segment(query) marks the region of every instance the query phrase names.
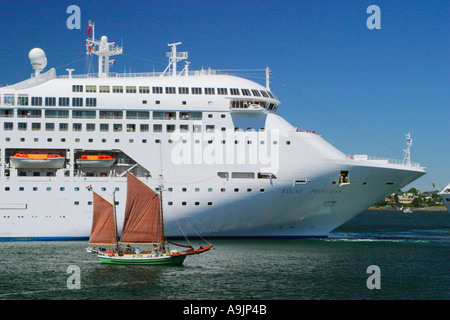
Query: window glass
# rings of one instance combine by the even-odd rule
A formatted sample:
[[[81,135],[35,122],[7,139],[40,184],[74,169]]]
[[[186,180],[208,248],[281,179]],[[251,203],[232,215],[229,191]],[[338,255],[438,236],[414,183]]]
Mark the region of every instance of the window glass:
[[[205,88],[205,94],[210,95],[214,95],[215,93],[215,88]]]
[[[152,87],[152,93],[155,94],[162,94],[163,90],[162,92],[162,87]]]
[[[168,94],[175,94],[176,92],[176,88],[174,87],[166,87],[165,89],[165,93]]]
[[[187,87],[179,87],[178,89],[178,93],[181,94],[189,94],[189,88]]]
[[[69,97],[60,97],[59,100],[59,106],[69,106],[70,101]]]
[[[95,98],[86,98],[86,107],[96,107],[96,105],[97,99]]]
[[[45,106],[56,106],[56,98],[54,97],[45,97]]]
[[[31,100],[31,105],[34,106],[42,106],[42,97],[32,97]]]
[[[150,90],[148,86],[140,86],[139,89],[139,93],[144,94],[142,93],[146,94],[150,93]]]
[[[102,93],[109,93],[110,91],[110,86],[101,85],[100,87],[99,85],[99,92]]]
[[[20,106],[28,106],[29,100],[27,95],[20,95],[18,96],[17,105]]]
[[[12,106],[15,105],[15,95],[11,95],[5,94],[4,97],[4,105],[8,106],[8,105]]]
[[[126,93],[136,93],[136,87],[134,86],[126,86]]]
[[[94,92],[92,93],[95,93],[97,88],[96,87],[95,85],[86,85],[86,92],[90,93]]]
[[[202,94],[202,88],[198,87],[193,87],[192,90],[192,94]]]
[[[83,98],[72,98],[72,106],[77,107],[83,106]]]
[[[81,85],[73,85],[72,87],[72,91],[75,92],[83,92],[83,86]]]
[[[153,111],[153,119],[160,120],[175,120],[176,118],[176,112],[159,112],[155,111],[154,113]]]
[[[48,118],[68,118],[69,116],[69,110],[45,110],[45,117]]]
[[[123,93],[123,86],[113,86],[113,93]]]

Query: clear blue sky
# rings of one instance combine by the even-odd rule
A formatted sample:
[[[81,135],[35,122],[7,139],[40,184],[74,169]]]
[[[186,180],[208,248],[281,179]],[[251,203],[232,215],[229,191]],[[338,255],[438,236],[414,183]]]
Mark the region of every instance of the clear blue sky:
[[[450,93],[449,42],[449,1],[381,1],[377,0],[337,1],[242,1],[185,0],[143,1],[67,1],[1,0],[0,84],[11,84],[28,78],[32,71],[28,58],[28,51],[38,46],[47,53],[48,68],[55,67],[58,74],[66,74],[65,68],[76,68],[75,73],[86,73],[85,44],[88,20],[95,21],[97,35],[107,34],[109,40],[124,44],[124,55],[118,57],[112,71],[121,72],[125,70],[135,72],[162,71],[168,63],[165,54],[168,43],[183,41],[180,50],[188,51],[192,69],[207,67],[215,69],[262,69],[268,66],[273,70],[271,89],[283,103],[278,112],[297,127],[318,131],[324,138],[347,154],[368,154],[372,156],[403,159],[406,133],[410,132],[413,138],[412,159],[427,167],[427,174],[411,185],[423,191],[432,189],[432,182],[441,188],[450,183],[449,112]],[[381,12],[381,30],[369,30],[366,25],[368,5],[379,5]],[[67,7],[74,4],[81,8],[81,30],[69,30],[65,24],[70,15],[66,13]],[[250,78],[263,84],[265,79]]]

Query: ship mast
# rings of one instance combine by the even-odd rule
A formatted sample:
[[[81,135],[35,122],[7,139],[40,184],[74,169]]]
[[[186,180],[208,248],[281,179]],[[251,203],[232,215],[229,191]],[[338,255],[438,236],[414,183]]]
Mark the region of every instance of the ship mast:
[[[169,44],[167,45],[172,47],[172,48],[171,52],[167,52],[166,56],[169,58],[169,64],[161,75],[162,76],[164,76],[167,71],[170,76],[170,74],[174,77],[178,76],[177,75],[177,62],[188,58],[188,52],[177,52],[177,50],[176,46],[181,44],[181,42],[180,42]],[[187,68],[186,70],[186,76],[188,73]]]
[[[110,56],[118,55],[123,53],[123,47],[118,46],[115,42],[108,42],[108,38],[106,36],[102,36],[100,40],[95,40],[95,24],[90,22],[89,21],[88,32],[88,36],[92,34],[92,37],[87,39],[86,50],[86,54],[94,54],[98,56],[98,77],[108,77],[109,75]]]
[[[270,79],[271,71],[269,67],[267,65],[266,70],[266,86],[267,90],[270,90]]]
[[[402,151],[406,152],[403,160],[403,165],[411,166],[411,156],[410,149],[412,145],[412,141],[411,137],[409,132],[407,135],[406,133],[406,137],[407,149]]]

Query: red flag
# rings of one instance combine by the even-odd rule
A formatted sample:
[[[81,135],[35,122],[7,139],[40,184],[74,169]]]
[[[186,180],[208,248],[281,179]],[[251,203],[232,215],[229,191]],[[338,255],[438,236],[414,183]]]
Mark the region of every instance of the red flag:
[[[88,35],[92,34],[91,33],[91,25],[89,25],[88,28]]]

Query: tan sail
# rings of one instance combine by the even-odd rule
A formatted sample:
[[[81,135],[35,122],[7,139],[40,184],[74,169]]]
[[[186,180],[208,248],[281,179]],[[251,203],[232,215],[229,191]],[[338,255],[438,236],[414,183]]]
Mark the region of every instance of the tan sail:
[[[93,244],[110,245],[116,244],[117,240],[116,229],[114,215],[114,209],[113,205],[95,192],[93,192],[93,217],[91,233],[89,241],[89,244]]]
[[[157,244],[163,243],[163,233],[161,220],[160,203],[159,195],[149,187],[142,182],[136,177],[130,173],[127,173],[127,196],[126,203],[124,224],[120,242],[122,243]]]

